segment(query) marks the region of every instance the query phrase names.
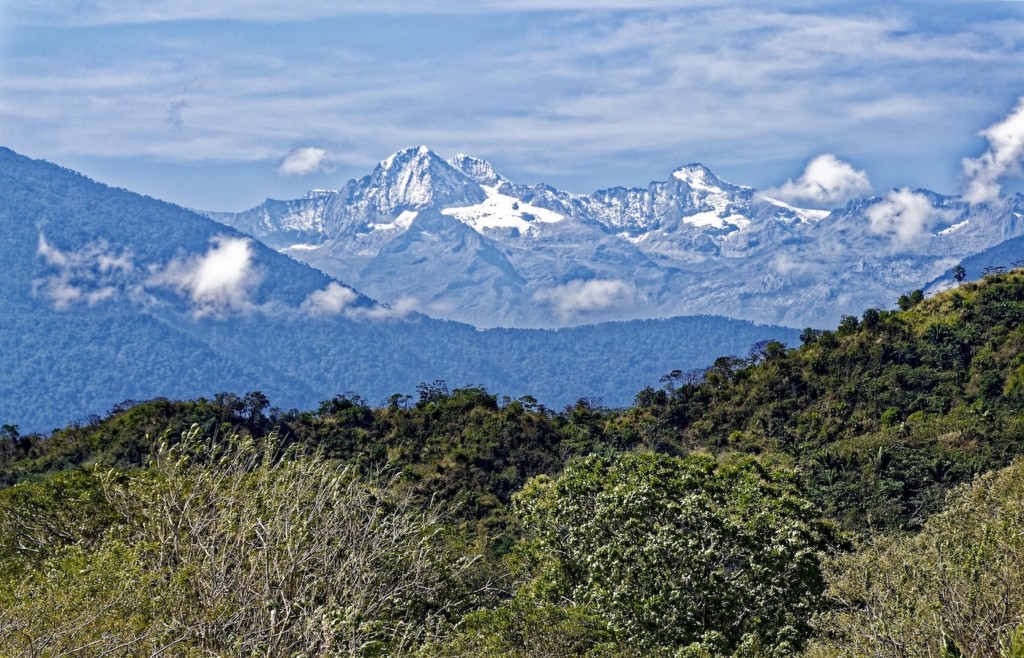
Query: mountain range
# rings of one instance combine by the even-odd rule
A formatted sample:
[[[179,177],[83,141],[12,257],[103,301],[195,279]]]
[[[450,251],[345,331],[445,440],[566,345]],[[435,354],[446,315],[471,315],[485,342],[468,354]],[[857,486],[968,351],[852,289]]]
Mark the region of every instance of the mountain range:
[[[721,355],[746,355],[754,343],[770,339],[795,343],[796,330],[707,316],[598,324],[558,330],[480,329],[466,324],[433,319],[411,310],[406,302],[383,304],[316,269],[285,256],[242,233],[184,208],[97,183],[75,172],[0,148],[0,255],[6,269],[0,295],[0,347],[5,375],[0,379],[0,423],[19,425],[23,431],[39,430],[102,413],[128,399],[185,398],[261,390],[276,406],[309,408],[342,392],[355,392],[374,405],[415,392],[419,383],[446,380],[450,386],[482,386],[499,395],[531,396],[550,408],[571,404],[579,398],[595,398],[610,406],[626,406],[637,392],[671,370],[705,367]],[[414,219],[398,210],[393,232],[406,237],[408,248],[393,240],[372,257],[396,269],[454,234],[495,279],[516,277],[492,242],[456,216],[422,207]],[[394,166],[381,193],[353,190],[351,214],[396,209],[415,197],[416,180],[401,180],[408,168]],[[466,176],[445,165],[446,180],[431,178],[431,193],[468,208],[492,198],[482,185],[465,186]],[[291,227],[288,240],[311,240],[326,229],[319,213],[309,212],[307,227]],[[359,231],[355,220],[330,227],[336,236],[348,229],[370,242],[389,230]],[[296,215],[303,208],[329,207],[336,196],[322,193],[291,207]],[[448,253],[458,255],[458,245],[445,242]],[[436,166],[427,153],[419,161]]]
[[[974,204],[926,190],[895,189],[879,197],[859,198],[833,209],[800,208],[752,188],[725,182],[700,163],[683,166],[645,188],[615,187],[580,196],[543,185],[514,184],[485,161],[462,154],[446,160],[424,146],[400,151],[380,162],[372,173],[337,190],[314,190],[302,199],[266,202],[245,212],[206,214],[385,303],[405,305],[430,315],[485,327],[563,327],[606,320],[710,314],[800,328],[833,326],[846,314],[858,315],[865,308],[890,306],[899,295],[932,282],[951,281],[950,268],[966,258],[1024,234],[1024,198],[1019,193],[993,204]]]

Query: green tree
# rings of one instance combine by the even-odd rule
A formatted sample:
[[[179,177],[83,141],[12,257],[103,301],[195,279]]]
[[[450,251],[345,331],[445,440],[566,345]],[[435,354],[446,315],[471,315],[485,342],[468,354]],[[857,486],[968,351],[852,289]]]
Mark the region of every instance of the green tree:
[[[539,601],[583,606],[603,619],[622,645],[642,653],[683,650],[692,654],[791,655],[803,645],[810,632],[809,620],[824,585],[819,560],[837,541],[836,533],[796,491],[787,476],[767,470],[753,460],[723,466],[704,456],[681,458],[655,454],[624,453],[615,457],[592,456],[570,464],[560,478],[535,477],[514,500],[528,536],[520,550],[536,565],[529,590]]]
[[[948,509],[928,520],[920,533],[909,536],[884,536],[873,539],[859,552],[836,559],[828,568],[830,609],[816,621],[821,639],[809,654],[813,656],[877,656],[881,658],[905,658],[935,656],[987,657],[1024,655],[1024,459],[982,478],[950,494]]]
[[[94,547],[81,542],[57,551],[27,577],[0,583],[0,655],[66,656],[143,655],[292,656],[378,656],[405,653],[439,631],[449,615],[463,614],[471,599],[464,578],[471,561],[452,549],[442,532],[444,518],[437,508],[420,506],[394,477],[359,475],[355,468],[342,468],[316,455],[284,449],[275,436],[264,440],[234,437],[213,444],[193,430],[177,446],[159,451],[151,469],[105,480],[103,494],[119,520]],[[46,528],[45,545],[58,544],[65,540]]]

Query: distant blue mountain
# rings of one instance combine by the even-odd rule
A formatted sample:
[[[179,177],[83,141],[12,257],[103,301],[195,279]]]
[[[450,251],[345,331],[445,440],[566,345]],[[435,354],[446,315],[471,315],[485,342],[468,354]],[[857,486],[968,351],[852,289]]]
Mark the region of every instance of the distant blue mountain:
[[[0,347],[4,372],[0,380],[0,423],[18,424],[24,430],[48,429],[100,413],[127,399],[184,398],[261,389],[276,406],[308,408],[339,393],[353,391],[375,404],[396,393],[412,393],[418,383],[444,379],[451,386],[482,386],[499,395],[531,395],[550,407],[561,407],[583,397],[597,398],[609,406],[627,405],[644,385],[655,385],[665,372],[709,365],[718,355],[745,354],[754,342],[771,339],[794,343],[797,331],[708,316],[610,323],[557,330],[485,330],[383,306],[321,273],[209,219],[176,206],[94,182],[70,170],[0,149],[0,253],[5,269],[0,291]]]
[[[988,249],[963,259],[959,264],[964,269],[965,281],[972,281],[980,279],[987,272],[995,268],[1001,268],[1010,269],[1024,265],[1024,236],[1009,239]],[[953,271],[952,267],[929,283],[926,287],[926,292],[934,292],[954,285]],[[1015,198],[1017,207],[1024,208],[1024,196],[1017,194]],[[1017,221],[1024,225],[1024,216],[1018,213],[1016,217]]]

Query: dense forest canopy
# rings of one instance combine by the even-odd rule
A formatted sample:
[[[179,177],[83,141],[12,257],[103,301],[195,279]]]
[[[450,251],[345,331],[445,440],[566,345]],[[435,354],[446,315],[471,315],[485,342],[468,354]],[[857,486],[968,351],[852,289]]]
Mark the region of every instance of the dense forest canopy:
[[[658,388],[641,389],[628,409],[610,409],[586,398],[560,409],[436,381],[372,407],[355,393],[338,394],[311,411],[277,409],[260,391],[188,401],[125,402],[107,415],[41,436],[4,425],[0,440],[0,655],[286,655],[557,656],[1024,655],[1024,602],[1019,598],[1024,520],[1019,508],[1024,472],[1015,460],[1024,448],[1024,272],[1014,269],[933,296],[907,294],[896,311],[870,309],[828,331],[805,330],[798,348],[764,341],[742,355],[721,357],[704,371],[669,371]]]

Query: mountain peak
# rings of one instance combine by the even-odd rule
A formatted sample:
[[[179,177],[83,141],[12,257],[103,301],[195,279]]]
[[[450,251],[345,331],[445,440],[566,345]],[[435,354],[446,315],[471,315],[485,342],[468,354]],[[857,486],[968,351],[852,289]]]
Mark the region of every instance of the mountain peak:
[[[378,169],[389,170],[396,166],[403,167],[413,163],[435,160],[443,162],[443,159],[425,145],[421,145],[416,147],[410,147],[397,151],[386,158],[379,163]]]
[[[691,188],[698,191],[720,192],[730,189],[741,189],[740,187],[724,181],[708,168],[699,163],[692,163],[678,168],[672,173],[672,177],[686,184]]]
[[[386,214],[396,211],[420,208],[434,204],[471,204],[480,202],[485,196],[478,183],[425,146],[419,146],[398,151],[381,162],[367,182],[370,195],[380,197],[379,210]]]
[[[505,178],[496,172],[490,163],[482,159],[460,153],[452,157],[448,162],[452,166],[457,169],[480,185],[497,186],[505,182]]]

